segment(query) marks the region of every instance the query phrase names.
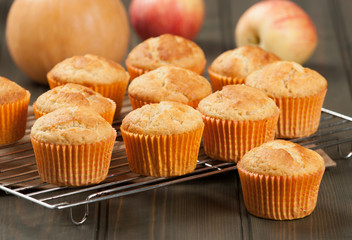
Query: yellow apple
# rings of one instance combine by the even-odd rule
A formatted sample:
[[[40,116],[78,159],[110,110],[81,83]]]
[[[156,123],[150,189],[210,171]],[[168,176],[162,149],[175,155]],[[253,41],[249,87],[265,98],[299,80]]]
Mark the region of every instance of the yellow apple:
[[[262,1],[255,4],[248,9],[244,13],[240,18],[236,26],[235,33],[235,39],[238,47],[246,45],[257,45],[265,50],[273,53],[285,60],[291,60],[302,64],[311,56],[315,49],[317,44],[317,35],[315,27],[312,21],[305,11],[293,2],[287,1],[272,0],[270,1]]]

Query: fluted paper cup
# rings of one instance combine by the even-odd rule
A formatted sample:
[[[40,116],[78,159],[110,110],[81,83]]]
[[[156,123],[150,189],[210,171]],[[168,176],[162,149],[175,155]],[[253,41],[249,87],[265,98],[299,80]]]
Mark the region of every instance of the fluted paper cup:
[[[30,94],[27,90],[26,96],[22,99],[13,102],[0,105],[0,145],[13,143],[22,138],[25,134],[27,118],[28,106],[30,98]]]
[[[295,98],[272,98],[280,109],[280,115],[277,128],[276,135],[277,138],[296,138],[301,137],[308,136],[316,132],[319,126],[321,113],[321,108],[322,108],[326,92],[326,90],[318,94],[311,96],[307,97]]]
[[[105,179],[109,170],[112,152],[116,136],[116,132],[114,135],[106,139],[96,143],[79,145],[67,145],[51,144],[36,140],[35,138],[31,136],[31,140],[35,155],[39,175],[43,181],[60,186],[71,186],[69,187],[89,185],[99,183]]]
[[[132,171],[141,175],[159,177],[166,177],[183,175],[192,172],[196,167],[198,155],[203,129],[201,128],[186,133],[170,135],[157,135],[153,136],[128,132],[121,128],[122,135],[125,145],[129,166]]]
[[[218,119],[203,115],[202,115],[205,126],[203,136],[203,145],[206,154],[212,158],[224,161],[233,162],[238,162],[246,152],[257,146],[274,139],[277,122],[279,114],[275,114],[275,115],[265,119],[256,121],[235,121],[222,119]]]
[[[314,173],[305,175],[281,176],[272,176],[253,173],[245,170],[240,166],[238,164],[238,170],[240,178],[245,206],[249,213],[262,218],[278,220],[288,220],[302,218],[311,214],[316,206],[316,205],[320,183],[324,173],[325,167]]]
[[[214,92],[222,90],[223,87],[227,85],[240,84],[244,83],[245,79],[246,78],[240,78],[221,76],[223,75],[218,74],[213,71],[209,69],[208,70],[208,71],[212,86]]]

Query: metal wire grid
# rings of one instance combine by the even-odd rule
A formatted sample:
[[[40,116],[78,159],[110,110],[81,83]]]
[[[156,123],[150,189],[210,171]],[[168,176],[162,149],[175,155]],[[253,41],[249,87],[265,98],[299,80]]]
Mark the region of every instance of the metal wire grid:
[[[34,154],[29,137],[30,128],[33,124],[35,120],[33,113],[29,113],[27,128],[25,137],[20,141],[14,144],[0,147],[0,188],[6,192],[40,205],[52,209],[63,209],[70,208],[71,212],[71,219],[74,224],[80,224],[84,222],[88,215],[88,204],[114,198],[158,188],[177,183],[221,173],[236,169],[236,164],[213,160],[205,155],[202,146],[198,158],[197,168],[191,173],[180,177],[164,178],[145,177],[135,174],[129,170],[127,159],[120,133],[118,136],[114,148],[109,172],[106,180],[99,184],[91,186],[76,188],[60,187],[46,183],[41,181],[37,171]],[[352,118],[323,108],[319,129],[316,134],[308,137],[291,140],[312,149],[322,149],[334,146],[338,146],[337,150],[342,158],[348,158],[352,156],[352,152],[348,150],[347,154],[342,153],[341,146],[352,143]],[[72,218],[72,207],[86,205],[86,210],[85,215],[81,221],[77,222]],[[121,115],[124,115],[131,109],[125,106]],[[117,129],[122,121],[118,121],[113,124]]]

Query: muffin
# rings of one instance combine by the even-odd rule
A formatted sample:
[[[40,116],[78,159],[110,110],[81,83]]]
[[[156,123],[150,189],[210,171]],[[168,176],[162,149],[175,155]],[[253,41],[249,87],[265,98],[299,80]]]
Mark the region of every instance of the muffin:
[[[33,108],[36,118],[38,118],[48,113],[64,107],[72,107],[79,106],[90,107],[102,116],[106,120],[111,124],[113,120],[116,107],[115,102],[108,98],[103,97],[102,95],[96,92],[91,89],[79,84],[67,83],[69,84],[62,85],[52,89],[39,96],[37,100],[33,103]]]
[[[252,214],[259,217],[278,220],[285,220],[302,218],[312,213],[316,205],[320,183],[325,169],[323,158],[317,153],[294,143],[282,140],[275,140],[266,143],[246,153],[237,166],[242,188],[244,201],[247,210]]]
[[[112,99],[116,104],[115,118],[117,117],[121,110],[122,104],[127,86],[129,81],[129,75],[121,65],[105,58],[98,56],[89,54],[82,56],[76,56],[66,59],[54,66],[47,75],[48,81],[51,89],[67,83],[74,83],[86,86],[101,94],[105,97]]]
[[[208,69],[208,71],[214,91],[221,90],[223,86],[227,85],[236,84],[240,84],[244,83],[246,76],[252,72],[259,69],[268,64],[280,60],[277,56],[271,53],[267,52],[259,47],[255,46],[244,46],[231,50],[229,50],[219,55],[212,63]]]
[[[132,171],[139,174],[148,176],[161,177],[179,176],[193,171],[195,169],[204,125],[200,113],[196,110],[189,106],[181,103],[164,101],[160,103],[145,105],[129,113],[123,120],[120,128],[125,145],[129,166]]]
[[[183,103],[191,106],[196,109],[200,100],[212,93],[210,83],[203,77],[198,74],[186,69],[173,66],[164,66],[154,70],[153,70],[134,79],[128,87],[128,93],[133,109],[140,107],[146,104],[154,103],[158,103],[162,101],[174,101]]]
[[[206,63],[206,59],[203,51],[197,44],[192,41],[179,36],[168,34],[164,34],[157,37],[151,38],[148,39],[136,46],[128,55],[125,63],[132,80],[136,77],[162,66],[171,65],[188,69],[199,74],[203,73]]]
[[[26,90],[10,80],[0,76],[0,145],[7,144],[15,142],[23,137],[25,133],[27,117],[28,106],[30,97],[30,93]]]
[[[268,97],[265,93],[257,89],[243,85],[227,85],[222,90],[214,93],[205,98],[199,103],[198,108],[202,115],[205,125],[203,137],[203,145],[206,154],[212,158],[225,161],[236,162],[249,150],[266,142],[274,139],[275,131],[279,114],[279,110],[274,101]]]
[[[60,186],[81,186],[99,183],[105,179],[108,173],[114,143],[116,136],[116,132],[109,123],[96,112],[90,108],[82,107],[72,107],[68,108],[61,108],[55,111],[49,113],[37,119],[32,128],[30,136],[34,151],[39,175],[43,181]]]
[[[245,80],[245,84],[259,89],[263,91],[276,102],[281,111],[276,133],[276,137],[281,138],[292,138],[308,136],[316,132],[320,123],[321,110],[327,89],[327,80],[315,71],[308,68],[303,67],[297,63],[290,61],[279,61],[268,65],[250,74]]]

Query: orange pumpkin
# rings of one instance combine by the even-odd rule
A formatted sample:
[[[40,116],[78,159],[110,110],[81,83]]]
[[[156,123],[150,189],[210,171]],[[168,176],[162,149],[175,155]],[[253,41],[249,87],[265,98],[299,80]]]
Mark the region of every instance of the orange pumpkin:
[[[126,11],[120,0],[34,0],[15,0],[8,14],[6,32],[6,38],[10,54],[17,65],[25,74],[37,82],[47,84],[46,74],[55,64],[66,58],[76,55],[82,55],[88,53],[99,55],[117,62],[122,61],[128,48],[130,33]]]

